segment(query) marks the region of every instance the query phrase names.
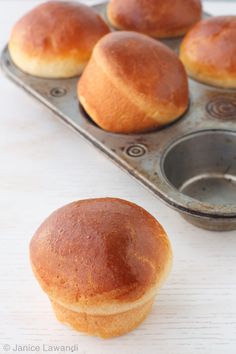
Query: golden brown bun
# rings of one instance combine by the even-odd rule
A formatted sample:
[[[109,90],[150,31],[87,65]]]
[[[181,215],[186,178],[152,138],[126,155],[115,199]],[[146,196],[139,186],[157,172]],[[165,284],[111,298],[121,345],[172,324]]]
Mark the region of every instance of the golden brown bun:
[[[65,78],[75,76],[80,74],[90,57],[94,46],[100,38],[109,32],[109,28],[98,14],[90,7],[74,2],[70,2],[50,1],[36,7],[19,20],[14,27],[11,36],[9,43],[9,49],[12,60],[21,70],[32,75],[47,78]]]
[[[236,16],[220,16],[207,19],[200,22],[187,34],[182,43],[180,53],[180,57],[186,69],[191,77],[202,82],[216,86],[228,88],[236,88]]]
[[[132,203],[119,199],[105,198],[79,201],[68,205],[54,212],[39,228],[30,243],[30,256],[33,271],[41,286],[51,300],[57,316],[63,322],[69,324],[77,330],[104,337],[109,337],[122,334],[136,327],[145,317],[149,311],[155,295],[169,271],[172,258],[171,248],[166,233],[158,222],[150,214],[140,207]]]
[[[201,19],[202,11],[201,0],[121,0],[111,0],[108,6],[107,12],[110,23],[117,29],[137,31],[157,38],[176,37],[185,34],[190,28],[194,24]]]
[[[187,77],[183,65],[175,54],[166,46],[147,36],[133,32],[113,32],[102,38],[95,47],[91,58],[78,84],[78,97],[87,114],[103,129],[111,132],[122,133],[135,133],[149,131],[170,123],[180,117],[186,110],[188,106],[188,86]]]

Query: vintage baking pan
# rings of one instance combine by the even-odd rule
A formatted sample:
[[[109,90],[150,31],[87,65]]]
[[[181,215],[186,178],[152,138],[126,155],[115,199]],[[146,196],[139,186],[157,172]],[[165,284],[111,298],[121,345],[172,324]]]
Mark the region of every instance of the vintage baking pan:
[[[25,74],[12,63],[7,47],[3,51],[1,57],[2,68],[9,78],[37,99],[51,110],[60,118],[83,136],[167,204],[182,214],[186,220],[200,227],[211,230],[231,230],[236,229],[236,90],[220,89],[205,85],[189,79],[190,91],[190,104],[187,113],[176,122],[160,130],[150,133],[134,135],[125,135],[108,133],[102,130],[93,123],[80,106],[76,96],[76,89],[78,78],[58,80],[41,79]],[[177,52],[182,39],[171,39],[162,41]],[[96,6],[97,10],[105,16],[106,4]]]

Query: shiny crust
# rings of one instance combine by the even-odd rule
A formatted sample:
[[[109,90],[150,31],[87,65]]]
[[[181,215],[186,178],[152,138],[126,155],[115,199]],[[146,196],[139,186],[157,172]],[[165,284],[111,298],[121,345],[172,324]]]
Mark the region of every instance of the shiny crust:
[[[184,65],[190,76],[202,82],[216,86],[231,88],[236,88],[236,16],[220,16],[207,19],[200,22],[187,34],[182,43],[180,53],[180,57]]]
[[[96,11],[90,7],[74,2],[70,2],[50,1],[36,7],[19,20],[13,28],[9,44],[9,48],[12,59],[19,68],[28,73],[36,76],[49,77],[68,77],[80,74],[91,55],[94,46],[100,38],[110,31],[108,27]]]
[[[110,23],[117,29],[137,31],[157,38],[176,37],[185,34],[190,28],[194,24],[201,19],[202,11],[201,0],[125,0],[111,0],[108,6],[107,13]]]
[[[151,300],[156,293],[151,290],[159,288],[170,269],[172,257],[171,248],[166,234],[162,227],[150,214],[140,207],[132,203],[119,199],[106,198],[102,199],[92,199],[75,202],[55,211],[39,228],[30,243],[30,257],[33,270],[43,289],[53,301],[68,309],[72,305],[80,312],[99,313],[96,309],[103,308],[103,314],[113,314],[127,311]],[[122,306],[127,304],[131,305],[123,310]]]
[[[78,97],[85,110],[98,125],[105,130],[118,133],[133,133],[149,131],[167,124],[179,118],[186,110],[188,106],[188,87],[187,76],[183,66],[176,55],[164,45],[147,36],[133,32],[115,32],[107,35],[101,39],[95,47],[91,58],[78,84]]]
[[[78,331],[83,332],[87,334],[101,337],[105,339],[113,337],[122,335],[131,331],[141,324],[145,319],[149,313],[152,307],[153,299],[140,306],[130,310],[126,312],[116,314],[108,315],[88,315],[85,313],[78,313],[71,311],[52,301],[52,305],[56,316],[59,321],[69,326]]]

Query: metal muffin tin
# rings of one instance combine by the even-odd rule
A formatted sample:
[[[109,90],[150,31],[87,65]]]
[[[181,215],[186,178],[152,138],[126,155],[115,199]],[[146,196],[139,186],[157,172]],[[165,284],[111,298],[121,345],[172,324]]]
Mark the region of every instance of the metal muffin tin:
[[[67,124],[73,128],[151,191],[168,205],[178,211],[186,220],[199,227],[211,230],[231,230],[236,229],[236,91],[211,87],[189,79],[190,93],[190,104],[187,113],[177,121],[162,129],[149,133],[134,135],[113,134],[103,131],[93,123],[79,104],[76,94],[76,89],[78,78],[68,79],[41,79],[25,74],[16,67],[11,60],[7,47],[2,52],[1,60],[2,68],[9,78],[45,105]],[[177,52],[182,39],[170,39],[161,41]],[[94,7],[105,17],[106,3]]]

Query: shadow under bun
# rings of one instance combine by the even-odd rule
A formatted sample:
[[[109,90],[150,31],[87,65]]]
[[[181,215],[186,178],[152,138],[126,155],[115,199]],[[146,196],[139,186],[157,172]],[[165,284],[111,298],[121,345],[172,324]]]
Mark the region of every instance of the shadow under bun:
[[[50,1],[36,7],[20,19],[13,28],[9,43],[9,49],[12,60],[20,69],[29,74],[36,76],[48,78],[63,78],[72,77],[80,74],[91,55],[94,46],[100,38],[110,31],[108,27],[100,16],[95,10],[90,7],[74,2]]]
[[[113,27],[123,30],[131,30],[143,33],[156,38],[176,37],[185,34],[190,28],[194,24],[201,19],[202,11],[201,0],[121,0],[111,0],[108,6],[107,12],[108,18]]]
[[[228,88],[236,88],[236,16],[221,16],[217,17],[213,17],[202,21],[193,27],[191,31],[187,34],[182,43],[180,53],[180,57],[187,71],[191,77],[202,82],[216,86]]]
[[[157,220],[142,208],[132,203],[120,199],[110,198],[77,201],[65,206],[51,214],[38,229],[30,243],[30,257],[33,271],[42,288],[48,295],[59,320],[71,326],[77,330],[106,338],[123,334],[133,329],[140,324],[150,311],[156,293],[169,272],[172,259],[171,247],[167,235]]]
[[[78,84],[78,97],[87,114],[104,130],[117,133],[134,133],[150,131],[168,124],[181,116],[186,110],[188,106],[188,85],[186,73],[182,64],[174,52],[159,42],[147,36],[133,32],[113,32],[101,39],[95,47],[91,58]]]

